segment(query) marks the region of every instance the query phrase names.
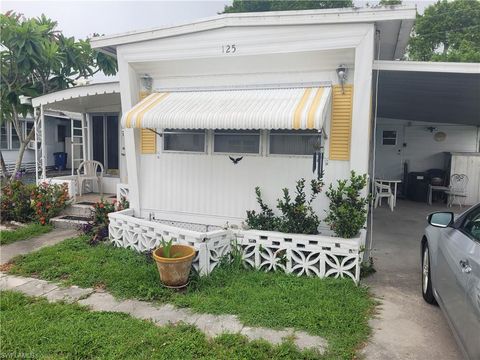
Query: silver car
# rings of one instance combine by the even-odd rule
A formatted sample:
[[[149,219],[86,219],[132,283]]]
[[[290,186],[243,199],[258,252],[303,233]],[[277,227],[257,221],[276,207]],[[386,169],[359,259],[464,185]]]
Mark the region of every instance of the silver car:
[[[480,204],[477,204],[456,218],[452,212],[437,212],[429,215],[427,219],[429,224],[426,228],[421,247],[422,253],[422,291],[424,300],[432,305],[438,303],[445,315],[459,345],[467,359],[476,360],[480,359]]]

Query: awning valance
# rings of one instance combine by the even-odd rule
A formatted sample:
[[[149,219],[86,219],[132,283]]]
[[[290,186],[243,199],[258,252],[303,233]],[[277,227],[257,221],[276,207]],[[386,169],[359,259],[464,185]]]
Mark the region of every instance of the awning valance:
[[[331,87],[312,87],[310,88],[287,88],[209,91],[159,92],[150,95],[135,106],[122,117],[122,126],[128,128],[215,129],[237,129],[241,130],[254,129],[322,129],[325,117],[330,105]]]

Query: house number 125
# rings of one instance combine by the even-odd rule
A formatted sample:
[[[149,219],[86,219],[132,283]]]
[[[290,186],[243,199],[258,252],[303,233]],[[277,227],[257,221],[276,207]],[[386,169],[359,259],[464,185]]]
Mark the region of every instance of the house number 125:
[[[226,45],[222,45],[222,53],[227,54],[232,54],[236,52],[236,45],[234,44],[230,44]]]

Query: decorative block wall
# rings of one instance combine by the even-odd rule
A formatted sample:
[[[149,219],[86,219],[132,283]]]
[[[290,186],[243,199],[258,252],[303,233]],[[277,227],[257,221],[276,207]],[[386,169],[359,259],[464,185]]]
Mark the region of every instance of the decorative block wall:
[[[240,247],[245,265],[267,271],[283,271],[287,273],[293,273],[299,276],[304,275],[322,277],[348,277],[358,283],[360,276],[360,267],[362,252],[365,245],[365,233],[363,229],[358,238],[350,239],[345,239],[324,235],[305,235],[253,230],[236,230],[226,229],[203,232],[195,231],[181,227],[173,226],[157,221],[151,221],[133,217],[133,210],[128,209],[109,214],[110,221],[109,230],[110,241],[116,246],[133,249],[140,252],[151,251],[160,245],[162,237],[167,241],[171,239],[177,243],[189,245],[196,249],[197,253],[193,263],[194,268],[202,275],[207,275],[215,268],[224,256],[228,256],[234,246]]]

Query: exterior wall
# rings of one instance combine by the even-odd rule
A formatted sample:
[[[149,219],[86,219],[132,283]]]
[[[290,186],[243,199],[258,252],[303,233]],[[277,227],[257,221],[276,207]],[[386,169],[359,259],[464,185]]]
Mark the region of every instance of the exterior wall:
[[[368,172],[368,162],[369,136],[371,70],[373,55],[373,24],[356,24],[352,25],[322,25],[228,28],[120,46],[118,52],[123,113],[127,112],[138,100],[139,79],[142,74],[147,73],[154,78],[154,89],[161,89],[250,86],[265,85],[307,84],[314,82],[325,82],[338,83],[336,68],[341,64],[346,64],[349,70],[347,82],[354,84],[354,94],[358,84],[359,94],[354,96],[353,137],[361,136],[359,140],[352,141],[352,161],[328,161],[328,147],[325,152],[325,179],[327,183],[348,177],[350,169]],[[207,214],[211,221],[221,224],[228,220],[238,222],[244,219],[246,210],[256,208],[254,188],[260,186],[268,203],[274,206],[284,187],[293,188],[296,180],[303,177],[308,180],[312,178],[312,157],[264,156],[247,156],[235,167],[226,155],[161,153],[162,145],[158,144],[159,153],[150,155],[139,155],[139,130],[124,129],[131,205],[137,215],[148,217],[152,212],[164,217],[167,212],[176,212],[182,216],[192,216],[191,221]],[[321,218],[328,203],[322,194],[314,205]],[[239,51],[234,55],[222,54],[222,45],[235,43]],[[326,125],[328,136],[329,120]]]
[[[446,152],[473,152],[478,151],[480,145],[478,135],[478,127],[453,124],[435,123],[417,122],[402,120],[384,119],[377,120],[377,132],[376,137],[377,141],[376,150],[376,174],[381,177],[398,178],[402,173],[403,163],[408,162],[408,172],[419,172],[434,168],[445,169],[447,157]],[[397,130],[398,134],[397,138],[398,146],[394,146],[382,145],[382,130],[389,130],[387,129]],[[435,141],[434,134],[439,131],[443,132],[447,135],[444,141]],[[429,127],[436,128],[432,133],[427,128]]]
[[[45,116],[45,138],[46,160],[46,166],[54,166],[54,158],[53,154],[56,152],[66,152],[66,143],[58,142],[58,131],[57,126],[62,125],[66,126],[66,133],[67,137],[70,137],[70,129],[71,123],[70,119],[61,119],[48,116]],[[70,164],[71,159],[67,159],[68,163]]]
[[[54,165],[54,160],[53,153],[59,151],[64,151],[63,144],[57,142],[57,124],[67,125],[67,135],[71,133],[69,132],[70,126],[70,120],[54,118],[47,116],[45,118],[45,138],[47,153],[47,166]],[[2,150],[2,152],[4,159],[7,164],[16,162],[18,154],[18,150]],[[23,161],[24,163],[31,162],[35,162],[35,151],[30,149],[26,149],[24,153]]]

